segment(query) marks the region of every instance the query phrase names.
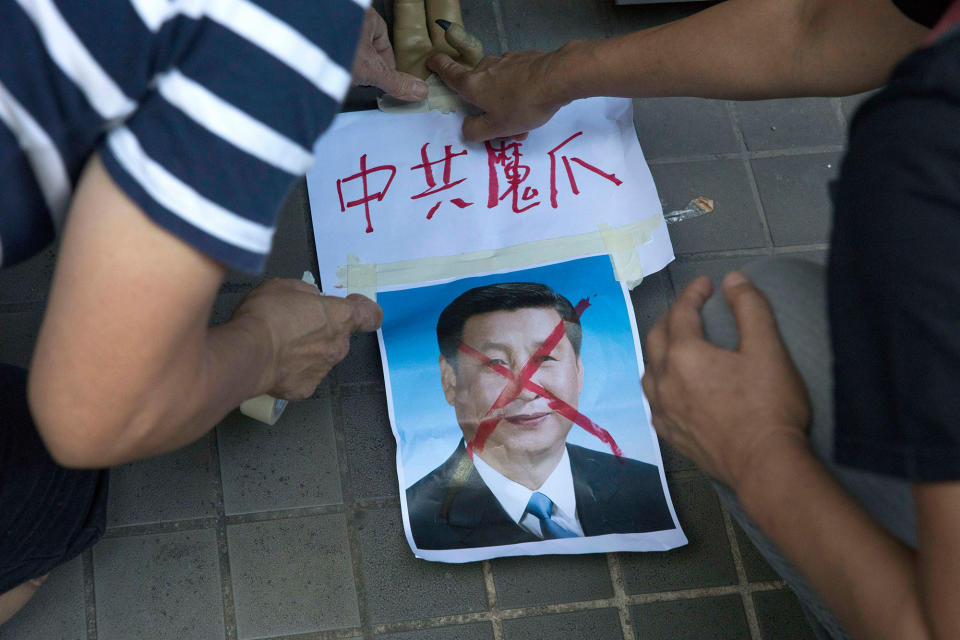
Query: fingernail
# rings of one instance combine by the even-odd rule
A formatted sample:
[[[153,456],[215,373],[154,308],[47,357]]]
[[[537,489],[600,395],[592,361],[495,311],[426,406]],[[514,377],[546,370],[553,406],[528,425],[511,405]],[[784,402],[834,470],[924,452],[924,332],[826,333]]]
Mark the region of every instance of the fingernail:
[[[418,100],[422,100],[428,96],[429,90],[427,83],[423,81],[418,81],[414,83],[412,89],[412,93],[416,96]]]
[[[745,283],[748,281],[745,275],[739,271],[732,271],[725,276],[723,283],[725,287],[735,287]]]
[[[442,19],[436,19],[435,22],[437,24],[443,29],[445,30],[445,31],[449,29],[452,24],[450,21]]]

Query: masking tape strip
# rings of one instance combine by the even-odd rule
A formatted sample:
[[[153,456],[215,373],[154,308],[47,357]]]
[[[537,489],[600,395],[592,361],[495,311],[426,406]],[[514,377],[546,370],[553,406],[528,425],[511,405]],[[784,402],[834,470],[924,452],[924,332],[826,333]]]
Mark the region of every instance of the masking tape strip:
[[[602,222],[599,226],[599,232],[609,255],[616,280],[625,284],[630,290],[642,282],[644,275],[642,265],[636,250],[637,246],[649,239],[649,232],[644,236],[639,234],[628,237],[631,231],[619,231]]]
[[[269,425],[274,425],[287,406],[287,401],[283,399],[279,399],[268,395],[260,395],[242,402],[239,408],[242,414]]]
[[[648,242],[653,231],[664,223],[661,215],[657,214],[636,222],[614,228],[602,224],[599,231],[519,244],[496,250],[487,250],[444,256],[377,264],[363,264],[354,254],[348,255],[348,264],[337,268],[338,286],[352,293],[361,293],[375,301],[377,287],[402,285],[474,275],[480,273],[518,269],[532,265],[574,259],[589,255],[610,254],[616,278],[632,288],[643,279],[642,265],[635,249]]]

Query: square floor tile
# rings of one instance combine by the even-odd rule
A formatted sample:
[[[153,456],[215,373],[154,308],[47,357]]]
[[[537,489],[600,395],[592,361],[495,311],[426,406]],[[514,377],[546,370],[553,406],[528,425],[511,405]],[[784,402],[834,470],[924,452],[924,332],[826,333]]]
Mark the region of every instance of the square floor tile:
[[[792,98],[786,99],[734,102],[734,110],[748,150],[756,151],[827,145],[843,145],[845,133],[839,116],[830,98]]]
[[[175,452],[120,466],[111,470],[108,504],[108,526],[112,527],[216,516],[216,494],[211,445],[211,436],[207,435],[196,442]]]
[[[639,142],[647,160],[666,157],[700,156],[711,154],[737,152],[741,150],[725,101],[694,98],[649,98],[634,100],[634,122]]]
[[[617,640],[623,636],[618,610],[611,608],[527,617],[503,621],[504,640],[544,640],[551,639],[576,640]]]
[[[488,0],[461,0],[461,11],[465,25],[470,32],[482,41],[484,55],[498,55],[502,53],[494,10],[494,4]]]
[[[619,554],[626,592],[632,594],[737,584],[737,577],[717,496],[705,478],[671,483],[670,490],[680,523],[689,541],[688,545],[668,552]]]
[[[316,247],[311,244],[308,229],[312,227],[310,220],[310,210],[305,178],[301,178],[293,183],[278,213],[276,230],[273,240],[271,253],[266,263],[264,277],[300,278],[305,270],[313,271],[316,263]]]
[[[19,640],[66,640],[86,638],[86,619],[85,610],[82,559],[78,557],[73,560],[53,570],[41,589],[36,594],[12,619],[0,626],[0,639]]]
[[[350,339],[350,350],[345,359],[335,366],[331,373],[339,384],[365,383],[376,384],[383,384],[384,380],[377,334],[373,332],[353,334]]]
[[[456,564],[433,563],[415,559],[404,535],[399,508],[377,510],[365,510],[357,512],[356,522],[362,555],[364,585],[369,616],[374,624],[475,612],[486,610],[486,592],[480,563]]]
[[[599,38],[606,36],[606,26],[599,8],[601,0],[500,0],[509,50],[539,49],[546,51],[557,49],[572,39]]]
[[[832,215],[832,205],[828,193],[828,184],[837,177],[841,153],[825,153],[755,159],[751,161],[764,211],[775,246],[821,243],[827,242],[829,234]]]
[[[405,632],[394,633],[383,635],[376,635],[377,640],[493,640],[494,636],[490,623],[474,623],[463,625],[427,629]]]
[[[340,392],[342,422],[341,428],[345,438],[346,455],[354,496],[358,498],[398,496],[398,478],[396,470],[396,443],[389,424],[384,391],[363,391],[354,393]]]
[[[237,623],[237,631],[239,639],[255,638],[354,627],[360,622],[345,519],[342,514],[277,520],[228,526],[227,532]]]
[[[11,313],[0,313],[0,362],[21,367],[28,369],[43,317],[42,310]]]
[[[611,598],[613,593],[606,557],[600,554],[589,555],[515,557],[492,560],[492,565],[499,605],[503,609]]]
[[[600,10],[610,36],[622,35],[684,18],[709,6],[707,2],[690,2],[652,3],[641,5],[615,4],[615,1],[600,2]]]
[[[664,472],[670,472],[683,471],[697,469],[696,465],[690,460],[681,454],[671,445],[658,437],[663,463]]]
[[[724,596],[651,603],[631,607],[631,616],[636,640],[660,640],[669,638],[671,640],[748,640],[750,635],[740,595],[728,595]]]
[[[738,256],[738,257],[707,260],[675,261],[668,267],[673,283],[674,290],[678,294],[694,279],[702,274],[710,277],[715,287],[715,292],[718,292],[723,278],[727,272],[741,268],[747,264],[764,256]]]
[[[751,188],[745,164],[739,160],[712,160],[708,161],[656,164],[650,167],[665,213],[686,207],[691,200],[700,196],[714,200],[715,208],[712,213],[668,226],[675,253],[679,255],[705,251],[732,250],[765,247],[766,239]]]
[[[756,582],[780,580],[780,576],[770,566],[738,523],[734,520],[733,525],[736,533],[736,537],[747,579],[750,582]]]
[[[630,292],[639,334],[642,346],[645,346],[645,338],[650,329],[659,317],[667,310],[669,303],[673,296],[672,287],[667,269],[665,268],[656,273],[646,276],[641,283]]]
[[[816,640],[816,636],[810,627],[799,603],[793,592],[787,589],[772,591],[756,592],[752,595],[762,636],[766,640]]]
[[[106,538],[93,548],[98,640],[160,640],[225,637],[216,535],[213,530],[200,530],[123,538]]]
[[[225,511],[228,515],[342,503],[342,494],[330,399],[323,398],[291,403],[275,425],[269,426],[235,412],[229,415],[217,429],[220,455]]]
[[[17,265],[0,270],[0,304],[15,303],[41,302],[46,299],[51,282],[56,260],[56,246],[51,246],[28,260]]]
[[[743,602],[738,594],[711,598],[697,598],[689,600],[675,600],[668,602],[654,602],[630,607],[630,616],[633,621],[634,637],[638,640],[659,640],[666,638],[673,640],[747,640],[750,636],[750,629],[747,625],[747,619],[743,612]]]

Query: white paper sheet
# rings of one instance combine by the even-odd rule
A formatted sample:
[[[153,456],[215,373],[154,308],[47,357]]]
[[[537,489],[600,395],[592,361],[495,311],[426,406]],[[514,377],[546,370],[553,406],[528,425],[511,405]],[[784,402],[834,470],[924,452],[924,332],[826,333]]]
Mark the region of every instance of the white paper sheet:
[[[662,214],[661,204],[633,128],[631,102],[625,99],[595,98],[577,101],[560,110],[553,119],[522,142],[466,143],[461,134],[462,114],[432,113],[411,115],[360,112],[341,114],[317,145],[317,161],[308,174],[308,186],[322,287],[330,295],[346,295],[347,291],[338,285],[337,267],[348,264],[350,254],[365,264],[379,264],[482,251],[494,252],[507,246],[597,231],[603,223],[613,228]],[[660,223],[637,254],[645,274],[656,272],[674,258],[665,224]]]
[[[412,279],[370,286],[385,311],[379,336],[390,422],[398,444],[397,465],[405,533],[416,556],[433,561],[464,562],[509,555],[664,550],[686,544],[667,489],[660,452],[640,383],[644,367],[630,295],[602,242],[560,259],[526,248],[574,236],[591,235],[644,222],[646,240],[627,248],[645,275],[661,269],[674,257],[656,190],[635,135],[630,100],[599,98],[571,103],[523,142],[465,143],[460,136],[462,114],[400,115],[366,112],[340,115],[317,147],[318,160],[307,176],[321,282],[327,295],[347,295],[342,268],[352,263],[382,266],[413,262]],[[457,296],[477,287],[498,287],[515,282],[534,283],[570,300],[581,328],[579,390],[555,381],[551,375],[570,381],[574,340],[556,314],[553,329],[561,345],[535,357],[536,346],[549,342],[550,328],[516,322],[515,310],[487,311],[506,323],[488,338],[463,338],[446,378],[436,331],[438,316]],[[526,426],[522,437],[549,432],[540,421],[561,433],[546,449],[567,452],[570,473],[550,476],[541,490],[567,486],[555,503],[557,518],[564,518],[560,503],[567,499],[571,529],[582,536],[552,539],[519,507],[522,519],[502,521],[517,510],[501,490],[491,491],[478,459],[507,472],[498,454],[513,447],[517,424]],[[461,357],[487,368],[487,391],[456,362]],[[506,269],[490,259],[518,246],[525,247]],[[517,353],[488,358],[490,344],[514,344]],[[506,491],[528,496],[530,492],[508,475]],[[471,399],[488,414],[467,420]],[[489,420],[486,437],[477,437],[483,420]]]

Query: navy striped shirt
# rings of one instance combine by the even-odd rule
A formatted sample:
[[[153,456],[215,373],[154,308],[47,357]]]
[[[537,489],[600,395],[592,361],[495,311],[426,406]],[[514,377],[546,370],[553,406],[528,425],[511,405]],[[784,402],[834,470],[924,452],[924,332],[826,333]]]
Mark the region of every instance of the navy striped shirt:
[[[99,153],[109,174],[153,221],[208,256],[234,269],[260,272],[270,249],[277,211],[293,180],[310,167],[314,142],[333,118],[350,84],[350,68],[368,0],[95,0],[10,0],[0,5],[0,266],[11,265],[35,254],[54,239],[69,205],[76,180],[92,153]]]

